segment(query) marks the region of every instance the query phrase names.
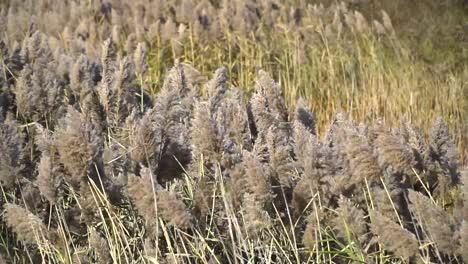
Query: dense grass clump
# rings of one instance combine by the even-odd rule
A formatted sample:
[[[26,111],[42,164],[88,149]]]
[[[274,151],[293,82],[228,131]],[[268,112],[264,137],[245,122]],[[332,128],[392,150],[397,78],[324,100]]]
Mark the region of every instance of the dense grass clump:
[[[420,25],[403,20],[394,10],[403,3],[353,1],[324,5],[302,1],[134,1],[11,1],[0,3],[0,121],[0,263],[430,263],[468,263],[468,175],[466,166],[466,66],[466,47],[454,41],[445,65],[425,46],[415,45],[411,37],[427,36],[434,53],[444,49],[434,36],[421,30]],[[435,21],[465,22],[460,2],[450,1],[457,9],[424,1],[409,8],[420,8],[424,14],[433,13]]]

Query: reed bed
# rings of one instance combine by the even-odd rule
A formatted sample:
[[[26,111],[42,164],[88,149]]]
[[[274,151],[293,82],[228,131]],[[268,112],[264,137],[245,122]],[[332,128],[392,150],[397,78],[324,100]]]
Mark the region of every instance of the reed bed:
[[[468,261],[468,214],[467,127],[467,83],[466,52],[462,35],[453,35],[451,48],[441,45],[433,36],[398,16],[396,10],[405,4],[358,1],[324,4],[301,1],[92,1],[10,1],[0,2],[0,235],[0,263],[463,263]],[[419,8],[423,14],[446,8],[427,20],[456,24],[464,22],[462,3],[446,0],[447,7],[424,1],[407,8]],[[423,35],[431,38],[423,45],[410,38]]]

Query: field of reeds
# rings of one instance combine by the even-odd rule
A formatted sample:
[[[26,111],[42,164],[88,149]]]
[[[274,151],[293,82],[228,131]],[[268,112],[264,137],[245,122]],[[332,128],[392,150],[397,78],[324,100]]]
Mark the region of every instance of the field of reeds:
[[[300,0],[134,0],[0,0],[0,264],[9,263],[350,263],[468,263],[468,7],[465,0],[386,1],[382,0],[312,1]]]

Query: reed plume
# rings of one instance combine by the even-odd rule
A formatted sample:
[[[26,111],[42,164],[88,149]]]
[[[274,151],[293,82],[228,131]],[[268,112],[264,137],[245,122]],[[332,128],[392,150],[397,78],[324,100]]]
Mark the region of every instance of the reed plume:
[[[0,151],[0,183],[6,188],[11,188],[22,174],[21,173],[24,168],[24,164],[22,163],[24,152],[25,136],[19,131],[17,119],[16,121],[12,114],[8,114],[4,122],[0,124],[0,144],[2,151]]]
[[[163,189],[160,185],[158,185],[149,169],[143,168],[141,177],[130,175],[128,178],[128,195],[139,213],[145,221],[145,226],[150,237],[155,237],[156,233],[159,217],[166,221],[168,225],[183,229],[186,229],[191,227],[193,219],[191,214],[185,205],[175,194]]]
[[[341,196],[338,202],[337,214],[332,221],[333,227],[337,232],[337,236],[345,242],[349,242],[349,240],[359,242],[362,246],[367,240],[367,235],[368,235],[366,222],[364,216],[364,211],[358,208],[348,199],[342,196]]]
[[[448,190],[460,181],[459,169],[459,157],[458,152],[449,135],[447,126],[440,117],[435,121],[431,131],[431,136],[429,149],[426,152],[425,158],[426,158],[425,162],[427,165],[427,170],[429,174],[428,179],[431,186],[434,190],[436,195],[441,196],[445,196],[450,191]]]
[[[377,212],[370,212],[371,219],[371,223],[370,227],[372,232],[377,238],[378,243],[382,244],[385,249],[394,252],[398,256],[402,257],[406,260],[409,260],[418,255],[418,241],[415,235],[391,220],[383,216]]]
[[[57,161],[52,160],[51,157],[44,153],[41,157],[38,167],[38,175],[36,181],[36,183],[42,195],[52,204],[56,203],[59,196],[61,182],[63,178],[63,173],[61,168],[55,162]]]
[[[100,173],[96,169],[97,163],[102,161],[102,140],[94,128],[92,124],[82,123],[82,121],[80,113],[71,107],[69,106],[66,118],[63,119],[54,136],[54,144],[56,145],[59,155],[60,162],[62,163],[70,174],[65,176],[67,181],[74,186],[79,186],[81,183],[86,182],[88,176],[90,177],[98,183],[97,177],[104,177],[104,175],[97,175]]]
[[[377,158],[373,151],[373,149],[368,140],[364,137],[353,132],[344,134],[343,144],[339,145],[339,152],[346,156],[345,157],[350,176],[347,180],[347,190],[353,190],[358,186],[363,186],[365,181],[372,182],[377,182],[382,175],[382,172],[379,166]],[[360,192],[362,190],[356,190],[356,192]]]
[[[230,183],[231,191],[231,195],[235,200],[233,201],[242,204],[245,194],[249,194],[249,199],[258,204],[259,207],[266,210],[271,204],[273,197],[271,191],[271,184],[269,176],[263,164],[251,153],[247,151],[244,151],[242,157],[242,163],[237,164],[231,175],[232,178]]]
[[[39,245],[47,241],[52,241],[56,238],[53,230],[49,230],[42,222],[39,218],[24,208],[15,204],[7,203],[5,206],[5,212],[3,218],[7,225],[9,227],[14,231],[16,235],[18,240],[27,242],[27,243]]]
[[[408,196],[411,203],[409,207],[412,212],[416,215],[416,218],[420,224],[428,234],[429,238],[435,242],[439,250],[448,254],[453,254],[456,249],[453,244],[456,236],[456,224],[453,218],[443,209],[433,204],[429,198],[418,192],[411,190],[409,190]]]
[[[301,214],[307,205],[315,195],[319,194],[327,205],[335,194],[331,192],[333,182],[332,179],[336,173],[336,169],[334,163],[335,159],[330,148],[322,143],[316,136],[307,131],[306,127],[301,123],[296,121],[294,124],[294,148],[296,159],[296,167],[303,177],[299,179],[293,191],[292,204],[296,215]]]
[[[288,114],[282,91],[278,84],[264,71],[259,71],[254,94],[251,99],[252,110],[256,126],[258,131],[268,131],[270,125],[288,121]]]
[[[413,175],[412,169],[415,165],[414,157],[412,150],[408,146],[404,144],[400,138],[387,132],[382,132],[377,137],[375,142],[377,150],[379,164],[384,171],[388,173],[387,182],[391,187],[396,185],[407,186],[411,182],[409,177]],[[398,181],[402,184],[397,184]]]
[[[110,263],[112,262],[112,258],[108,244],[106,240],[102,238],[96,230],[91,230],[88,237],[90,247],[94,249],[96,256],[100,263]]]

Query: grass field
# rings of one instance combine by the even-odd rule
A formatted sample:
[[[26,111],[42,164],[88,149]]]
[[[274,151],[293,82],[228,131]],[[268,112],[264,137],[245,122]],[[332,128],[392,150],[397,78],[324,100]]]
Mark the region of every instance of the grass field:
[[[192,65],[205,76],[210,76],[220,65],[227,68],[231,84],[251,92],[254,86],[255,73],[260,68],[270,72],[283,88],[288,106],[293,109],[298,97],[303,97],[317,115],[320,131],[324,132],[338,110],[346,111],[356,120],[369,122],[381,117],[392,125],[399,125],[404,118],[427,131],[436,117],[441,116],[448,124],[463,155],[466,156],[466,112],[468,108],[466,100],[468,74],[466,65],[468,61],[466,33],[467,17],[461,3],[447,1],[436,4],[431,1],[422,1],[418,4],[409,4],[405,1],[375,1],[375,3],[358,5],[357,9],[369,17],[362,27],[372,27],[373,19],[383,24],[382,9],[390,13],[395,28],[378,34],[369,29],[360,31],[345,24],[338,34],[326,22],[333,22],[333,11],[320,11],[323,20],[314,21],[310,17],[301,28],[291,29],[285,24],[277,25],[278,29],[262,28],[262,40],[258,41],[254,35],[241,35],[231,32],[221,32],[218,41],[200,43],[190,35],[169,47],[166,42],[157,42],[149,54],[151,78],[149,82],[155,84],[151,91],[156,92],[166,72],[173,64],[174,60],[179,59]]]
[[[461,0],[382,1],[356,0],[343,2],[292,0],[211,1],[173,0],[102,1],[0,0],[0,263],[463,263],[468,261],[468,170],[468,6]]]

